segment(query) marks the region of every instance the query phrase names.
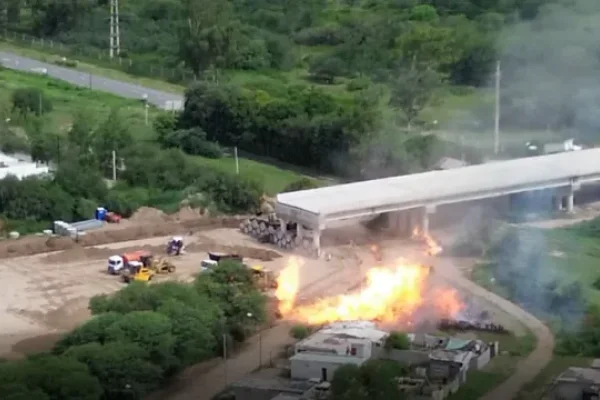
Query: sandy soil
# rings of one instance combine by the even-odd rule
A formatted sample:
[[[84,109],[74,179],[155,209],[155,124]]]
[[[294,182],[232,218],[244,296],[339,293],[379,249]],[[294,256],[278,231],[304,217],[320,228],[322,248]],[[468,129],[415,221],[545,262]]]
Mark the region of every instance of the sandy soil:
[[[0,292],[4,294],[0,315],[3,324],[0,330],[0,357],[15,358],[31,352],[46,350],[60,337],[61,333],[69,330],[89,318],[88,301],[94,295],[114,292],[124,286],[118,277],[106,274],[106,258],[111,255],[142,247],[152,249],[157,254],[161,254],[169,237],[165,236],[85,248],[78,247],[68,250],[31,256],[0,260]],[[260,263],[277,271],[285,266],[278,253],[255,243],[248,242],[244,236],[232,229],[218,229],[184,237],[189,248],[187,254],[172,259],[178,268],[175,274],[157,276],[156,282],[167,280],[189,280],[198,273],[200,261],[206,257],[206,251],[236,251],[246,257],[249,263]],[[218,244],[223,238],[227,238],[226,246]],[[320,274],[314,274],[317,280]]]

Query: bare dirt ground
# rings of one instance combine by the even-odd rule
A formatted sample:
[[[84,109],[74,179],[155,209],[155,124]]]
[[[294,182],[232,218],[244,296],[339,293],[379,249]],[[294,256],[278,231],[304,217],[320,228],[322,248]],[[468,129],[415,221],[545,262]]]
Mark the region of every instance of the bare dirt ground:
[[[65,332],[75,327],[90,316],[87,306],[90,298],[95,295],[114,292],[124,285],[117,276],[106,274],[106,257],[134,249],[148,248],[158,255],[162,254],[169,236],[164,236],[84,248],[75,246],[68,250],[23,257],[12,258],[0,260],[0,273],[3,278],[0,282],[0,291],[3,295],[3,302],[0,311],[0,318],[3,322],[0,331],[0,357],[17,358],[29,353],[46,350]],[[186,254],[172,258],[178,270],[173,274],[157,276],[156,281],[173,280],[190,280],[199,270],[201,260],[206,258],[206,251],[234,251],[245,257],[249,263],[260,263],[277,271],[284,266],[277,252],[247,241],[245,237],[233,229],[222,228],[183,237],[188,244]],[[226,245],[218,244],[227,237]]]

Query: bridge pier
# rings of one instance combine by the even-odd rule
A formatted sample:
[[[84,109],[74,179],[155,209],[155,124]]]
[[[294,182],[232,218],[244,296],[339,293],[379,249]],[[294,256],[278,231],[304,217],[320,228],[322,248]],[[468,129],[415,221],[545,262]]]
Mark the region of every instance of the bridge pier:
[[[574,191],[571,189],[565,198],[566,202],[565,208],[567,213],[573,213],[574,211]]]

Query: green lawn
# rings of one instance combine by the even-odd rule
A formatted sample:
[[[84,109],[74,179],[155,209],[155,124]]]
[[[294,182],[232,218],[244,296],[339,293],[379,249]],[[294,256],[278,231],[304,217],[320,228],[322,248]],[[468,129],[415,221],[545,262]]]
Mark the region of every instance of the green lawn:
[[[5,119],[11,117],[11,94],[14,89],[30,87],[40,88],[51,99],[53,106],[53,111],[45,115],[45,125],[49,131],[66,132],[78,111],[86,111],[90,113],[96,118],[100,119],[107,116],[112,109],[118,109],[136,138],[140,140],[152,139],[153,135],[151,125],[153,117],[159,112],[152,107],[149,112],[149,126],[146,126],[144,109],[139,101],[126,99],[106,93],[73,86],[64,82],[36,74],[19,72],[8,70],[0,70],[0,109],[1,117]],[[263,184],[268,194],[274,195],[290,183],[300,178],[302,174],[294,171],[240,157],[239,162],[240,175],[255,179]],[[237,173],[233,157],[225,157],[221,159],[207,159],[202,157],[194,156],[198,163],[199,167],[208,166],[233,174]],[[21,122],[17,117],[10,123],[18,126]]]
[[[66,130],[78,111],[86,111],[91,113],[99,119],[107,116],[112,109],[118,109],[131,127],[133,132],[142,136],[148,136],[151,129],[145,125],[145,113],[143,105],[138,101],[126,99],[103,92],[90,90],[86,88],[78,87],[61,81],[36,74],[19,72],[3,69],[0,73],[0,110],[5,113],[4,118],[10,117],[11,99],[11,94],[13,90],[20,88],[36,87],[44,91],[45,95],[49,97],[52,102],[53,110],[45,116],[45,122],[50,129],[60,132]],[[149,108],[149,124],[157,111],[153,108]]]
[[[472,370],[467,373],[467,382],[454,394],[447,398],[449,400],[477,400],[492,389],[500,384],[510,376],[514,372],[517,363],[522,357],[508,356],[498,356],[493,359],[481,370]]]
[[[75,69],[89,73],[121,81],[128,82],[167,92],[179,94],[183,93],[185,87],[180,85],[170,83],[165,81],[131,75],[118,69],[118,64],[115,62],[115,68],[106,67],[94,64],[93,61],[102,62],[99,60],[86,59],[84,60],[79,57],[67,57],[78,62]],[[18,44],[5,41],[0,41],[0,50],[14,53],[18,55],[53,64],[62,57],[58,52],[46,47],[39,47],[33,46],[25,47]]]

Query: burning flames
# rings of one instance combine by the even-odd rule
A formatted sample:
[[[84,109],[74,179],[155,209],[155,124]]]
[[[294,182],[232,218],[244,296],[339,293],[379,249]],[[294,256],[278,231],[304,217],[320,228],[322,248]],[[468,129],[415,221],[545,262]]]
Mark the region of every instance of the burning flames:
[[[423,241],[427,247],[426,251],[427,255],[434,256],[440,253],[443,249],[428,233],[422,232],[418,227],[414,227],[412,234],[412,239],[419,239]]]
[[[440,317],[452,317],[461,310],[462,306],[457,293],[452,290],[438,288],[428,292],[427,282],[431,269],[421,265],[409,264],[399,259],[393,268],[378,267],[367,270],[367,281],[362,290],[357,293],[328,297],[307,305],[296,305],[296,298],[299,287],[300,260],[293,258],[279,276],[279,286],[276,293],[280,306],[282,317],[315,325],[337,321],[352,320],[376,320],[383,323],[405,322],[409,324],[414,313],[423,306],[432,305]]]

